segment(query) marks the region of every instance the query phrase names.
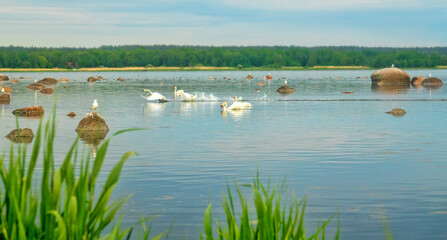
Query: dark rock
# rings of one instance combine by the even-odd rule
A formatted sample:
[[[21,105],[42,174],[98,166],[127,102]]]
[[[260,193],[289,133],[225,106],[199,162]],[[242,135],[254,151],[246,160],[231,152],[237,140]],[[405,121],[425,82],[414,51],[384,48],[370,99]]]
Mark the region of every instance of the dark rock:
[[[422,81],[423,82],[425,77],[423,76],[416,76],[412,78],[410,83],[411,83],[412,86],[416,87],[420,87],[422,85]]]
[[[278,88],[277,91],[278,93],[283,94],[290,94],[295,92],[295,89],[294,88],[287,85],[287,81],[285,81],[285,84]]]
[[[398,68],[386,68],[375,71],[371,76],[372,83],[380,86],[385,85],[398,85],[396,84],[405,85],[409,85],[410,83],[410,77],[407,73],[402,70]]]
[[[116,80],[119,81],[126,81],[122,78],[120,77]]]
[[[394,116],[402,116],[406,114],[406,111],[400,108],[396,108],[394,109],[385,113],[390,114]]]
[[[40,106],[31,106],[33,107],[28,107],[17,109],[12,112],[14,115],[21,116],[42,116],[44,113],[44,109]]]
[[[430,78],[426,78],[422,83],[422,86],[428,88],[440,88],[443,84],[443,83],[439,78],[433,77],[428,77]]]
[[[76,131],[107,131],[109,130],[108,126],[102,116],[100,115],[96,112],[89,112],[91,113],[87,113],[84,117],[79,123],[76,129]]]
[[[45,88],[46,87],[42,84],[36,82],[34,83],[33,83],[27,86],[28,89],[37,90],[41,90]]]
[[[59,81],[53,78],[45,78],[39,81],[38,82],[38,83],[46,85],[53,85],[58,83]]]
[[[76,116],[77,115],[73,112],[71,112],[66,115],[67,116],[68,116],[72,118]]]
[[[84,117],[79,123],[76,129],[80,137],[83,141],[95,140],[95,139],[99,140],[104,139],[107,134],[109,130],[109,129],[104,119],[96,112],[90,112],[92,113],[87,113]]]
[[[10,95],[6,94],[1,94],[0,97],[0,104],[9,104],[10,102]]]
[[[9,77],[5,75],[0,75],[0,81],[8,81],[9,79]]]
[[[96,77],[91,76],[86,80],[89,82],[94,82],[100,80],[100,78],[96,78]]]
[[[253,79],[253,76],[250,74],[249,74],[244,78],[247,79]]]
[[[49,95],[53,93],[53,89],[51,88],[45,88],[41,90],[40,89],[40,93],[44,94],[48,94]]]
[[[28,143],[32,142],[34,135],[32,130],[28,128],[23,128],[19,129],[15,129],[10,132],[6,137],[7,138],[14,142],[21,143]]]

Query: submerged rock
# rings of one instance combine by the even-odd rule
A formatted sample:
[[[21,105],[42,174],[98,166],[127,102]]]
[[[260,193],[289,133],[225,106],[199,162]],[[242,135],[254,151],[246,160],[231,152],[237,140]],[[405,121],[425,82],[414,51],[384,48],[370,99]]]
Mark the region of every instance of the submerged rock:
[[[45,88],[45,86],[43,84],[35,82],[36,83],[33,83],[27,86],[28,89],[37,90],[41,90]]]
[[[126,80],[120,77],[116,80],[119,81],[124,81]]]
[[[48,94],[49,95],[53,93],[53,89],[51,88],[45,88],[41,90],[40,89],[40,93],[44,94]]]
[[[16,83],[21,82],[17,79],[13,79],[9,82],[14,83]]]
[[[66,78],[62,78],[58,81],[63,82],[67,82],[70,80]]]
[[[68,116],[72,118],[76,116],[77,115],[73,112],[71,112],[66,115],[67,116]]]
[[[376,84],[380,86],[383,85],[394,85],[392,84],[409,85],[410,83],[410,76],[404,71],[398,68],[391,67],[393,68],[386,68],[378,70],[371,74],[371,79],[373,84]]]
[[[5,136],[7,138],[14,142],[21,143],[28,143],[32,142],[34,135],[32,130],[28,128],[19,128],[21,129],[16,129],[12,130],[9,134]]]
[[[58,83],[59,81],[53,78],[48,77],[43,79],[39,81],[38,82],[38,83],[46,85],[53,85]]]
[[[0,97],[0,104],[9,104],[10,102],[10,95],[6,94],[1,94]]]
[[[385,113],[390,114],[394,116],[402,116],[406,114],[406,111],[400,108],[396,108],[394,109]]]
[[[0,75],[0,81],[8,81],[9,79],[9,77],[5,75]]]
[[[27,107],[14,110],[12,113],[17,116],[32,116],[30,117],[37,116],[42,116],[44,113],[44,108],[43,110],[42,106],[33,106],[31,107]]]
[[[244,78],[247,79],[253,79],[253,76],[250,74],[249,74]]]
[[[409,88],[410,90],[410,85],[398,85],[400,84],[394,85],[380,85],[372,84],[371,87],[372,92],[377,92],[383,94],[381,93],[390,94],[402,94],[408,92]]]

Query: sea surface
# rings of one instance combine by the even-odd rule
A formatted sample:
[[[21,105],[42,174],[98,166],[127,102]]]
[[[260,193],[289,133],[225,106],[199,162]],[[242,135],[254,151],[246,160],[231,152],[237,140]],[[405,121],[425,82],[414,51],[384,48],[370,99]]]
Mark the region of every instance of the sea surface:
[[[283,198],[290,202],[293,193],[300,199],[307,197],[305,225],[309,235],[323,221],[335,215],[327,230],[327,236],[333,238],[339,217],[342,239],[384,239],[382,224],[388,221],[395,239],[447,239],[447,93],[447,86],[437,89],[415,88],[376,88],[371,86],[371,70],[329,71],[272,71],[273,80],[267,81],[263,79],[269,72],[260,71],[202,72],[177,71],[173,72],[14,72],[1,73],[13,78],[26,77],[18,83],[0,83],[13,87],[10,105],[0,105],[0,153],[8,156],[11,142],[3,137],[16,127],[16,121],[11,112],[17,108],[40,105],[45,109],[44,122],[51,116],[52,108],[56,103],[57,130],[55,148],[56,163],[60,164],[77,135],[75,129],[96,98],[100,104],[97,112],[104,117],[110,129],[107,138],[121,130],[135,127],[148,129],[118,135],[112,139],[100,179],[103,183],[108,173],[125,152],[134,151],[139,154],[129,158],[113,197],[134,194],[124,208],[124,222],[127,227],[144,216],[157,215],[153,223],[153,233],[165,231],[172,225],[169,239],[198,239],[206,207],[211,202],[214,216],[224,223],[221,201],[228,185],[251,183],[258,172],[264,184],[279,185],[285,180],[288,186]],[[25,88],[32,83],[45,77],[68,78],[70,82],[54,85],[55,93],[49,96]],[[235,96],[255,106],[245,111],[221,113],[221,103],[228,102],[230,106]],[[447,70],[431,70],[407,70],[410,76],[435,76],[447,82]],[[182,102],[174,98],[174,85],[188,93],[198,93],[200,102]],[[142,97],[144,88],[162,94],[171,101],[166,103],[149,102]],[[294,94],[283,96],[275,91],[286,81],[297,90]],[[19,117],[19,126],[36,130],[39,120]],[[408,113],[400,118],[384,113],[395,108],[403,108]],[[86,142],[80,151],[91,155],[96,145]],[[87,83],[88,76],[102,76],[104,80],[93,83]],[[251,203],[252,196],[249,188],[241,186],[244,193]],[[71,118],[65,115],[74,111],[78,116]],[[244,79],[250,73],[255,79]],[[119,76],[126,81],[117,82]]]

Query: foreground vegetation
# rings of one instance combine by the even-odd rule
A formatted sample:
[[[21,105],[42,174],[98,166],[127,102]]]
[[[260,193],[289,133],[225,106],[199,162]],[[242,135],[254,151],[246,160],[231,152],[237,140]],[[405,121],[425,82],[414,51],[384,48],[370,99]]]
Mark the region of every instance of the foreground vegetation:
[[[210,47],[188,46],[169,46],[105,46],[98,48],[48,48],[0,47],[0,68],[43,68],[47,69],[56,68],[69,69],[107,67],[142,67],[146,68],[169,67],[185,68],[189,67],[200,70],[201,67],[227,68],[238,69],[251,69],[255,68],[272,69],[324,66],[359,66],[373,68],[380,68],[394,65],[401,68],[431,68],[439,66],[447,66],[447,47],[425,48],[374,48],[352,47],[315,47],[311,48],[297,47]]]
[[[53,152],[55,133],[55,113],[46,124],[44,130],[40,121],[34,141],[31,155],[28,157],[25,144],[17,146],[17,156],[12,144],[8,160],[0,155],[0,239],[130,239],[135,226],[121,229],[120,224],[122,217],[116,219],[121,207],[131,196],[112,201],[111,196],[115,187],[118,183],[122,168],[127,159],[135,153],[127,152],[109,173],[101,190],[96,189],[98,177],[105,159],[110,139],[105,140],[97,151],[95,158],[91,162],[90,155],[78,156],[78,138],[68,151],[60,167],[56,168]],[[216,232],[219,239],[325,239],[325,229],[333,217],[322,223],[310,237],[305,236],[304,224],[305,200],[299,201],[294,197],[291,205],[287,208],[281,197],[284,188],[280,189],[265,187],[256,176],[252,186],[256,216],[252,219],[249,202],[243,195],[236,182],[235,186],[241,206],[240,211],[235,210],[235,203],[229,186],[228,195],[221,201],[226,217],[226,228],[216,220],[217,228],[213,228],[213,218],[211,214],[211,203],[206,210],[204,217],[204,232],[200,238],[213,239]],[[151,228],[146,228],[145,222],[152,218],[146,218],[139,222],[140,227],[136,239],[149,239]],[[35,176],[35,168],[42,163],[42,172]],[[164,236],[163,232],[151,239],[157,240]],[[340,238],[338,229],[334,239]],[[117,132],[116,135],[133,129]],[[240,217],[235,214],[241,212]]]

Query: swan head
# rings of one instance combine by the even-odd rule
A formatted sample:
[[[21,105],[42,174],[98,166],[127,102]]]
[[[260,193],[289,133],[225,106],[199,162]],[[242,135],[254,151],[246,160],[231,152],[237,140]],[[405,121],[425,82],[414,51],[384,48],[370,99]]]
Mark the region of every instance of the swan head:
[[[225,107],[226,109],[227,105],[227,102],[223,102],[221,105],[221,109]]]

